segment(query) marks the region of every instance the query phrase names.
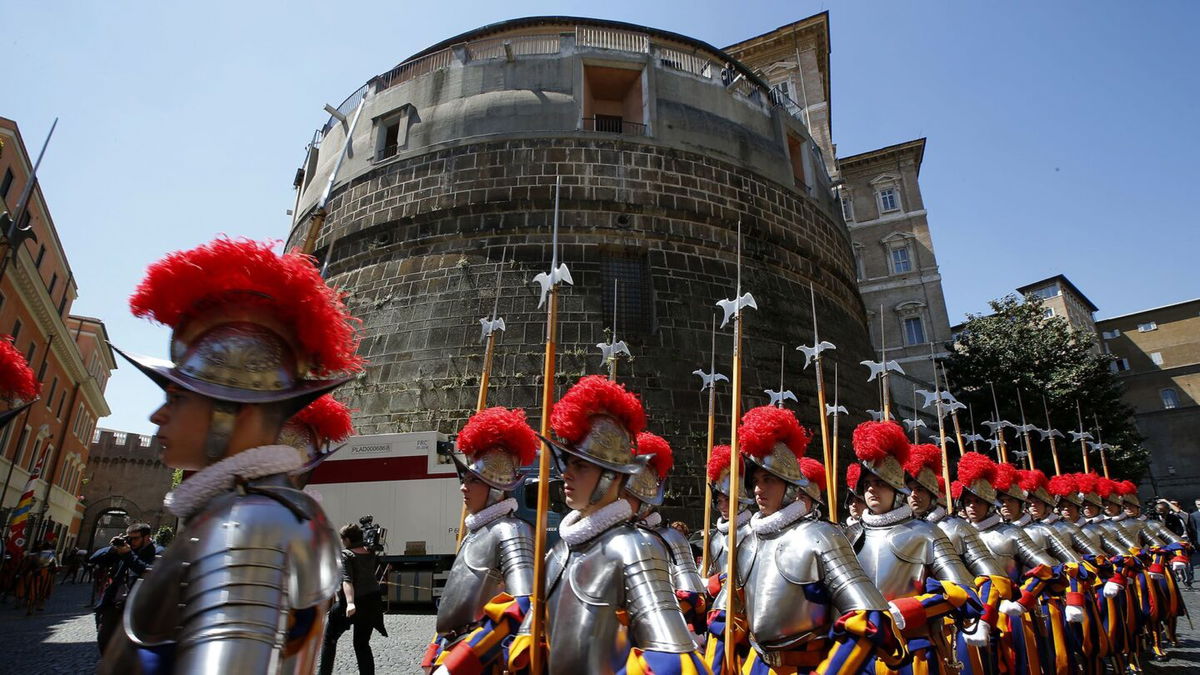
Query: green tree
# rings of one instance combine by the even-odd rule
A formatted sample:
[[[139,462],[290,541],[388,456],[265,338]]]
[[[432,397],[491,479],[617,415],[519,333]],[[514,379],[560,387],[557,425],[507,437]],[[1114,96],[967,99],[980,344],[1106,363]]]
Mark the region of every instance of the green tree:
[[[174,529],[170,526],[162,524],[154,534],[152,538],[158,546],[166,547],[173,541],[175,534]]]
[[[1106,453],[1112,478],[1138,480],[1146,469],[1148,453],[1139,446],[1142,439],[1134,426],[1132,409],[1121,401],[1122,387],[1110,366],[1114,357],[1097,352],[1095,335],[1073,327],[1061,317],[1044,317],[1041,299],[1010,296],[989,302],[992,314],[971,314],[951,346],[946,364],[950,386],[962,402],[970,405],[980,434],[988,435],[982,421],[994,418],[993,388],[1001,419],[1022,424],[1017,393],[1019,389],[1026,422],[1045,429],[1044,395],[1051,426],[1066,435],[1056,443],[1063,472],[1083,470],[1081,444],[1072,442],[1068,430],[1078,431],[1081,415],[1084,429],[1096,436],[1098,423],[1100,440],[1115,447]],[[1035,465],[1050,475],[1054,475],[1049,443],[1031,431]],[[1022,448],[1022,441],[1006,429],[1011,462],[1017,463],[1011,452]],[[1101,473],[1101,458],[1098,452],[1089,453],[1090,467]],[[959,421],[970,420],[962,410]]]

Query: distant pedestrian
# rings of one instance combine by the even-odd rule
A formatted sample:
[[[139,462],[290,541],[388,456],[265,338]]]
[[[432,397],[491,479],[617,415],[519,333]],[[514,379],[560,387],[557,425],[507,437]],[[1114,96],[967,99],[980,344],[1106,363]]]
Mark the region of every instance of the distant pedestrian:
[[[371,631],[376,630],[386,637],[387,633],[383,623],[383,606],[381,589],[375,576],[377,561],[376,554],[365,546],[362,529],[356,524],[348,524],[339,531],[344,548],[341,553],[342,582],[335,604],[330,610],[320,660],[319,675],[330,675],[333,671],[337,643],[343,633],[353,627],[353,645],[360,675],[373,675],[375,671],[374,657],[370,645]]]
[[[108,569],[111,573],[110,581],[101,593],[100,600],[95,609],[95,616],[99,650],[103,653],[109,640],[121,623],[127,597],[135,581],[143,575],[154,562],[157,552],[153,542],[150,538],[151,528],[147,523],[129,525],[124,536],[113,537],[109,547],[96,552],[89,561],[94,565]]]

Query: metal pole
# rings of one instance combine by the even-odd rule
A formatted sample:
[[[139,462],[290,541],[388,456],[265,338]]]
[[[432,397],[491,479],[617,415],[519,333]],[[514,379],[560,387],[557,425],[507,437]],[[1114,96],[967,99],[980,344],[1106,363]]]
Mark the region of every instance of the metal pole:
[[[705,483],[705,504],[702,559],[701,566],[702,574],[706,577],[710,575],[709,565],[710,531],[712,524],[712,489],[706,475]],[[715,378],[709,385],[705,471],[711,459],[714,445],[715,427]],[[716,318],[714,315],[711,333],[710,368],[710,373],[715,374],[715,352]],[[730,498],[735,500],[738,493],[738,486],[732,486],[735,496]]]

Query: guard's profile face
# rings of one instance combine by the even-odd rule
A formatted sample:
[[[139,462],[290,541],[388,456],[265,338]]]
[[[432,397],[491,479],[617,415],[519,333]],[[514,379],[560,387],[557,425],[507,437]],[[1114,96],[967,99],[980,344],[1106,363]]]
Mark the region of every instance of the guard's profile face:
[[[1007,495],[999,495],[1000,509],[1000,515],[1007,521],[1013,521],[1019,519],[1023,513],[1023,505],[1021,501]]]
[[[724,493],[716,492],[716,503],[719,514],[724,515],[728,515],[729,503],[729,499]]]
[[[464,471],[464,476],[460,488],[463,498],[464,505],[469,513],[473,514],[477,513],[485,508],[489,492],[489,486],[472,473]]]
[[[563,486],[564,496],[567,506],[574,510],[583,510],[587,509],[591,497],[599,481],[602,471],[600,467],[572,455],[567,458],[563,474]]]
[[[1060,515],[1067,521],[1074,522],[1079,520],[1080,513],[1078,507],[1064,500],[1060,507]]]
[[[962,509],[967,519],[972,522],[979,522],[983,520],[987,517],[989,505],[974,494],[964,491],[961,499]]]
[[[761,516],[769,516],[781,508],[787,485],[783,480],[763,469],[757,468],[753,470],[752,478],[754,489],[754,497]]]
[[[864,488],[863,496],[868,508],[875,514],[881,514],[892,510],[895,505],[896,490],[884,480],[872,474],[867,474],[862,477],[860,483]]]
[[[860,499],[852,499],[848,505],[849,516],[856,519],[860,519],[866,510],[866,503]]]
[[[1132,518],[1137,518],[1140,514],[1140,507],[1135,505],[1127,504],[1124,507],[1124,511],[1126,515]],[[1166,513],[1168,509],[1165,505],[1160,504],[1156,509],[1160,513]]]
[[[1043,519],[1050,513],[1050,507],[1039,499],[1032,499],[1027,503],[1027,508],[1034,519],[1039,520]]]
[[[208,398],[174,385],[169,385],[166,390],[166,402],[149,417],[150,421],[159,427],[156,435],[162,448],[162,461],[169,467],[187,470],[201,470],[208,464],[204,451],[204,442],[208,432],[213,408],[212,400]]]

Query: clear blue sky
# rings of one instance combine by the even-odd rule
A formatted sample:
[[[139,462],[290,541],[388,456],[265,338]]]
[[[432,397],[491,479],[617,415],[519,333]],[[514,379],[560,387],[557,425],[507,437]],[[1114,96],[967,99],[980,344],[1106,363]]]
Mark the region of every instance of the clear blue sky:
[[[952,321],[1027,282],[1063,272],[1100,307],[1100,318],[1200,296],[1195,175],[1200,142],[1195,126],[1200,98],[1200,42],[1195,38],[1200,2],[806,2],[474,2],[301,3],[297,2],[103,3],[82,1],[70,3],[7,2],[0,6],[4,61],[0,115],[16,119],[34,153],[55,116],[62,118],[40,174],[45,193],[81,290],[73,311],[103,318],[114,341],[136,352],[165,355],[167,331],[128,316],[126,301],[146,265],[169,250],[190,247],[221,233],[282,238],[288,229],[292,178],[314,129],[325,121],[322,104],[338,104],[362,83],[430,44],[480,25],[523,15],[566,14],[628,21],[687,34],[721,47],[827,9],[831,9],[834,138],[843,156],[923,136],[929,138],[921,180]],[[146,417],[161,399],[157,389],[124,364],[107,388],[113,414],[101,426],[148,433]]]

